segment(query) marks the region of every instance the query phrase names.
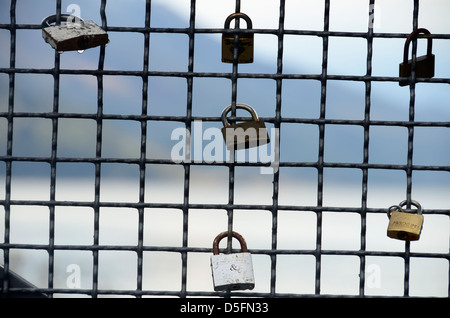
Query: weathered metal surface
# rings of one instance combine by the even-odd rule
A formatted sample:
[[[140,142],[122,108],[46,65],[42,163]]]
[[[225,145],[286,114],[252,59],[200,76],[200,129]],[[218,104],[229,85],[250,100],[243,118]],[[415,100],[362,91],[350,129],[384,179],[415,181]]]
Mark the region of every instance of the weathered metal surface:
[[[92,21],[80,21],[80,22],[57,25],[47,27],[42,29],[42,35],[45,41],[49,43],[56,50],[61,52],[65,51],[84,50],[94,47],[107,44],[109,41],[108,35],[105,31]]]
[[[238,290],[253,289],[255,284],[252,260],[251,254],[247,252],[245,253],[211,255],[211,264],[213,276],[214,288],[216,291],[225,290]]]

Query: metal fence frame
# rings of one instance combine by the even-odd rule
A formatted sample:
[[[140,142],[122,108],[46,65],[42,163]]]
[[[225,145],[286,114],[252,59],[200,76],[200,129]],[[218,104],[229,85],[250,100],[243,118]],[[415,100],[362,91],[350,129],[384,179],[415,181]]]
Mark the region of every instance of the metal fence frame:
[[[145,27],[116,27],[107,25],[106,6],[108,0],[101,0],[100,8],[101,26],[108,32],[136,32],[144,35],[143,69],[139,71],[121,70],[104,70],[105,47],[100,48],[97,70],[69,69],[60,70],[60,55],[55,52],[53,69],[16,68],[16,31],[23,29],[41,29],[40,25],[16,24],[16,0],[10,0],[10,24],[0,24],[0,29],[11,31],[9,68],[0,68],[0,72],[9,75],[9,110],[0,114],[0,118],[7,119],[7,154],[0,158],[6,165],[5,199],[0,201],[5,210],[5,228],[4,241],[0,246],[3,251],[3,278],[10,274],[10,249],[33,249],[48,251],[48,288],[33,288],[32,291],[49,295],[57,294],[85,294],[95,297],[102,295],[130,295],[138,297],[149,295],[174,296],[178,297],[224,295],[217,292],[196,292],[187,290],[187,258],[189,252],[211,253],[213,249],[188,247],[188,236],[189,208],[204,209],[218,208],[227,210],[229,232],[233,230],[233,210],[238,209],[262,209],[272,212],[272,247],[268,250],[248,249],[253,254],[270,255],[271,263],[270,293],[231,292],[233,296],[280,297],[324,297],[321,293],[321,256],[326,255],[352,255],[360,258],[359,294],[345,297],[364,297],[366,256],[394,256],[404,259],[404,297],[409,297],[409,270],[411,257],[441,258],[450,261],[450,254],[410,252],[410,242],[405,242],[405,252],[379,252],[366,250],[366,213],[387,213],[383,210],[367,208],[368,174],[370,169],[387,169],[405,171],[407,176],[407,187],[405,198],[411,203],[412,171],[441,171],[450,172],[450,166],[413,165],[414,127],[450,127],[450,122],[415,122],[415,81],[410,83],[409,121],[389,121],[371,120],[370,115],[372,82],[399,82],[399,77],[372,76],[372,48],[374,38],[406,38],[409,34],[397,33],[375,33],[371,27],[365,32],[337,32],[329,30],[330,0],[325,0],[323,31],[289,30],[284,28],[285,10],[285,0],[280,0],[279,21],[278,29],[262,29],[242,30],[249,33],[277,35],[278,39],[277,71],[273,74],[252,74],[239,72],[239,65],[235,62],[230,73],[194,72],[194,59],[195,35],[202,33],[223,34],[223,29],[195,28],[196,0],[190,0],[190,22],[188,28],[156,28],[149,26],[152,7],[151,0],[146,0]],[[245,78],[273,79],[276,83],[276,101],[275,118],[261,118],[278,129],[282,123],[316,124],[320,132],[317,162],[280,162],[280,167],[308,167],[318,169],[317,204],[313,206],[283,206],[278,203],[279,171],[273,174],[273,203],[269,205],[246,205],[234,204],[235,168],[239,166],[261,166],[257,163],[222,163],[229,169],[228,204],[194,204],[189,202],[191,166],[205,164],[196,162],[175,163],[169,160],[147,159],[146,148],[148,132],[148,121],[168,121],[183,122],[189,132],[194,120],[211,121],[221,121],[220,117],[192,116],[193,84],[195,78],[227,78],[232,82],[231,103],[235,107],[238,87],[237,80]],[[277,236],[278,210],[299,210],[315,212],[317,220],[316,248],[312,250],[277,250]],[[315,274],[315,293],[310,295],[280,294],[275,291],[277,255],[313,255],[316,261]],[[142,78],[142,115],[103,115],[103,77],[107,75],[120,75]],[[179,208],[183,213],[183,248],[146,246],[143,242],[144,222],[144,208]],[[62,118],[79,118],[95,120],[97,125],[96,158],[74,158],[57,156],[58,121]],[[149,291],[143,289],[143,251],[162,251],[179,252],[182,260],[181,291]],[[135,251],[137,255],[137,290],[104,290],[98,288],[99,252],[103,250]],[[320,74],[283,74],[283,35],[303,35],[320,37],[323,43],[322,70]],[[88,163],[95,165],[95,197],[94,202],[56,201],[56,165],[61,162]],[[89,246],[81,245],[55,245],[55,208],[59,206],[78,206],[89,207],[94,210],[94,244]],[[138,246],[112,246],[99,244],[99,212],[101,207],[125,207],[137,209],[139,218]],[[146,170],[146,164],[181,165],[184,169],[184,201],[179,204],[146,203],[144,197]],[[140,190],[138,203],[119,203],[100,201],[101,170],[104,163],[117,163],[139,165]],[[50,212],[49,244],[10,244],[10,226],[11,207],[22,205],[47,206]],[[13,122],[15,118],[46,118],[52,121],[51,156],[46,158],[13,156]],[[362,171],[362,195],[360,208],[323,206],[323,177],[325,168],[354,168]],[[133,120],[141,124],[141,158],[131,159],[107,158],[102,156],[102,126],[105,119]],[[361,217],[361,245],[358,251],[322,250],[322,212],[357,212]],[[305,79],[319,81],[321,85],[320,116],[314,119],[281,117],[282,97],[282,85],[284,79]],[[153,33],[176,33],[189,35],[189,56],[187,72],[150,71],[149,66],[150,38]],[[14,111],[14,98],[16,74],[48,74],[54,77],[53,102],[53,111],[45,113],[27,113]],[[56,250],[76,250],[91,251],[93,255],[92,289],[64,289],[54,288],[54,254]],[[186,116],[148,116],[149,78],[153,76],[186,78],[187,84]],[[328,80],[358,81],[365,84],[365,108],[363,120],[325,119]],[[327,125],[356,125],[364,128],[364,146],[363,163],[331,163],[324,160],[324,148],[325,129]],[[12,162],[41,162],[50,164],[50,200],[11,200]],[[97,114],[59,113],[60,75],[93,75],[98,81]],[[408,128],[408,149],[406,165],[369,163],[369,129],[374,126],[399,126]],[[328,75],[328,45],[330,37],[353,37],[367,39],[366,75]],[[11,293],[26,294],[31,289],[15,285],[13,281],[3,280],[2,295]],[[418,28],[419,0],[414,1],[412,29]],[[429,79],[417,79],[416,82],[442,83],[450,84],[450,78],[433,78]],[[450,209],[425,209],[424,214],[440,214],[450,216]],[[56,0],[55,13],[59,19],[61,13],[61,0]],[[450,40],[450,34],[432,34],[433,38]],[[241,0],[236,0],[235,12],[240,12]],[[370,0],[371,8],[376,0]],[[416,42],[412,50],[416,52]]]

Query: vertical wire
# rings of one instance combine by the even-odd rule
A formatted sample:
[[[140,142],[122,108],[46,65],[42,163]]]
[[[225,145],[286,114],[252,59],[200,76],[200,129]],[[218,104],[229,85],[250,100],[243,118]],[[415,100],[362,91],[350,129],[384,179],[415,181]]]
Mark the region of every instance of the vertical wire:
[[[150,30],[149,32],[151,13],[151,0],[146,0],[145,26],[146,30],[144,33],[144,45],[143,68],[143,73],[142,80],[143,84],[142,93],[142,109],[141,114],[143,117],[147,115],[148,105],[148,80],[149,60],[150,38]],[[147,136],[148,132],[147,127],[147,122],[144,118],[141,122],[141,141],[139,167],[139,203],[144,204],[145,202],[146,164],[147,148]],[[137,258],[137,291],[142,293],[143,283],[143,258],[144,254],[143,250],[144,232],[144,227],[145,207],[138,207],[138,235]]]
[[[407,166],[406,170],[407,178],[406,194],[407,208],[410,208],[411,204],[412,184],[413,155],[414,133],[414,125],[408,125],[408,143]],[[411,79],[409,88],[410,90],[409,117],[409,122],[412,123],[415,121],[415,87],[416,77],[415,66],[417,47],[417,41],[412,41],[412,55],[413,63],[411,71]],[[404,296],[409,296],[410,267],[410,241],[405,241],[405,259],[404,282]],[[418,25],[419,4],[419,0],[414,0],[413,15],[413,19],[412,24],[413,30],[417,29]]]
[[[324,162],[324,148],[325,124],[321,123],[319,125],[319,149],[317,166],[318,172],[317,201],[317,206],[320,208],[323,204],[323,184]],[[321,80],[321,90],[320,113],[320,119],[325,119],[326,111],[327,74],[328,60],[328,35],[323,35],[323,42],[322,71],[320,82]],[[322,234],[322,212],[319,208],[317,211],[317,222],[316,245],[315,258],[316,256],[316,271],[315,294],[320,294],[321,276],[321,256]],[[330,0],[325,0],[324,17],[324,31],[325,33],[329,31]]]
[[[58,117],[52,117],[52,129],[51,152],[50,169],[51,167],[50,180],[50,202],[55,202],[56,173],[57,162],[56,164],[57,152],[58,126]],[[54,250],[55,218],[55,204],[49,204],[49,244],[48,251],[49,255],[48,272],[48,288],[53,289],[54,267]],[[54,54],[54,63],[53,76],[54,80],[53,103],[53,113],[58,115],[59,109],[60,83],[60,54],[55,49]],[[57,0],[56,5],[56,14],[59,18],[61,14],[61,0]],[[51,292],[50,294],[51,298],[53,295]]]
[[[191,168],[190,163],[191,135],[193,95],[193,76],[186,76],[187,84],[187,93],[186,116],[186,131],[188,132],[186,138],[187,145],[186,146],[186,154],[184,168],[184,188],[183,211],[183,239],[182,246],[186,249],[188,246],[189,210],[190,175]],[[195,37],[195,26],[196,4],[196,0],[191,0],[190,9],[189,42],[188,72],[191,73],[194,71],[194,59]],[[181,253],[182,264],[181,287],[181,297],[186,297],[187,293],[187,262],[188,254],[184,249]]]
[[[363,163],[368,165],[369,161],[370,116],[371,102],[371,86],[372,82],[369,80],[365,82],[365,95],[364,130]],[[361,216],[360,251],[366,251],[366,231],[367,211],[368,177],[368,168],[362,168],[362,183]],[[366,75],[369,79],[372,74],[372,60],[373,38],[373,25],[371,19],[375,19],[375,0],[370,0],[369,7],[369,21],[367,39]],[[359,295],[364,296],[366,259],[364,254],[360,256],[360,276]]]
[[[95,191],[93,209],[94,207],[94,226],[93,259],[93,268],[92,297],[95,298],[98,296],[98,282],[99,260],[99,252],[98,248],[99,244],[99,229],[100,207],[101,174],[101,162],[97,160],[95,162]],[[96,120],[97,124],[96,141],[96,159],[102,159],[102,141],[103,119],[103,75],[101,72],[96,75],[97,79],[97,109]],[[102,0],[100,7],[100,14],[102,22],[102,28],[107,31],[107,21],[105,12],[107,0]],[[104,69],[105,49],[104,44],[100,49],[98,66],[98,70],[101,71]]]
[[[272,140],[275,144],[275,160],[279,159],[281,132],[281,117],[282,95],[282,78],[276,78],[276,105],[274,127],[277,132],[274,137],[272,134]],[[272,197],[273,201],[272,214],[272,244],[271,249],[276,252],[277,248],[278,217],[279,175],[279,169],[274,167],[273,186],[273,195]],[[278,37],[277,69],[277,75],[281,75],[283,72],[283,58],[284,36],[285,5],[285,0],[280,0],[279,19],[279,24],[277,37]],[[271,274],[270,293],[272,297],[276,294],[276,266],[277,254],[270,254],[271,262]]]
[[[234,42],[233,59],[231,79],[232,88],[231,101],[232,108],[231,109],[231,115],[232,117],[236,116],[237,91],[238,71],[238,36],[237,33],[234,37]],[[229,178],[228,197],[228,204],[233,206],[234,202],[235,180],[235,150],[233,147],[230,151]],[[233,208],[227,208],[228,224],[227,251],[231,254],[232,246],[233,218],[234,211]],[[235,9],[236,13],[240,12],[241,8],[241,0],[236,0]],[[239,19],[236,19],[236,28],[239,28]]]
[[[8,113],[7,142],[6,154],[8,158],[12,158],[13,142],[13,133],[14,111],[15,76],[15,72],[11,72],[9,75]],[[12,167],[12,161],[7,159],[6,164],[5,191],[5,203],[4,207],[5,211],[5,218],[4,222],[5,226],[4,233],[4,244],[10,244],[10,233],[11,201],[11,189]],[[16,61],[16,0],[11,0],[10,7],[10,69],[15,69]],[[3,247],[3,256],[4,260],[3,265],[3,277],[8,277],[10,261],[10,247]],[[2,293],[7,295],[9,286],[9,279],[3,279]]]

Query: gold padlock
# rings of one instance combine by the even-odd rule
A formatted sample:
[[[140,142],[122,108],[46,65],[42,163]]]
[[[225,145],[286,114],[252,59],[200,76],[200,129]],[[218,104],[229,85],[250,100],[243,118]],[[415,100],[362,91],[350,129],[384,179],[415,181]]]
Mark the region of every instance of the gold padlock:
[[[51,24],[56,22],[56,15],[47,17],[41,22],[42,30],[42,36],[53,48],[59,52],[70,51],[81,51],[98,46],[107,44],[109,41],[108,35],[105,31],[92,21],[85,21],[78,17],[67,14],[60,14],[61,21],[66,21],[66,24],[53,25]]]
[[[229,125],[226,115],[232,110],[232,105],[225,108],[222,114],[222,121],[224,126],[222,129],[222,133],[226,145],[228,149],[234,148],[239,149],[245,149],[259,146],[271,142],[264,122],[258,118],[255,110],[249,106],[244,104],[236,104],[236,108],[244,109],[251,113],[252,117],[252,121]]]
[[[240,32],[238,35],[238,39],[237,48],[238,52],[237,63],[253,63],[254,55],[254,33],[244,33]],[[234,57],[234,47],[235,33],[222,33],[222,62],[227,63],[233,63]],[[225,21],[224,28],[229,31],[231,21],[238,18],[241,18],[245,20],[247,24],[247,29],[252,29],[252,21],[246,14],[242,13],[234,13],[229,15]]]
[[[389,225],[387,231],[387,236],[391,238],[407,241],[414,241],[419,239],[422,228],[424,218],[423,218],[421,205],[416,201],[411,201],[411,205],[414,205],[417,209],[417,214],[406,212],[401,207],[406,205],[407,201],[406,200],[397,205],[391,206],[388,210]]]
[[[417,38],[419,34],[425,34],[427,37],[427,55],[421,56],[416,58],[415,70],[417,78],[430,78],[434,77],[435,61],[435,56],[432,52],[432,39],[433,38],[429,37],[430,33],[427,29],[420,28],[413,31],[408,37],[405,43],[404,50],[404,55],[403,62],[399,66],[399,77],[407,77],[411,76],[412,63],[412,59],[408,60],[409,45],[412,40]],[[399,84],[401,86],[405,86],[409,84],[409,79],[400,79]]]

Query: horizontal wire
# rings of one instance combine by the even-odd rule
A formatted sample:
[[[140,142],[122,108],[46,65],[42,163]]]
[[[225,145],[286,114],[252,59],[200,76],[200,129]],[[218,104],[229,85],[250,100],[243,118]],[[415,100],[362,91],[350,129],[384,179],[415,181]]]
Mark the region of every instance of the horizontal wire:
[[[53,162],[58,163],[91,163],[95,164],[102,163],[134,164],[138,165],[142,163],[149,164],[174,165],[222,166],[227,167],[231,165],[246,167],[269,167],[274,163],[267,163],[240,161],[230,162],[226,160],[219,162],[211,162],[203,160],[193,160],[180,162],[176,162],[170,159],[154,159],[148,158],[144,159],[136,158],[129,158],[87,157],[54,157],[56,158],[49,157],[5,156],[0,156],[0,161],[9,162],[32,162],[49,163]],[[450,166],[429,165],[411,165],[370,163],[326,162],[321,163],[315,162],[285,161],[281,161],[276,164],[282,167],[299,167],[318,168],[322,167],[327,168],[342,168],[394,170],[422,170],[450,172]]]
[[[154,209],[177,209],[182,210],[185,208],[195,210],[199,209],[210,210],[224,210],[228,209],[245,210],[263,210],[272,211],[274,206],[267,204],[243,204],[213,203],[207,204],[191,203],[187,204],[181,203],[123,202],[111,202],[103,201],[99,202],[85,201],[72,201],[66,200],[62,201],[56,200],[11,200],[7,202],[13,206],[54,206],[65,207],[67,206],[93,208],[128,208],[139,209],[143,208]],[[387,214],[387,208],[365,208],[363,212],[361,207],[354,207],[316,206],[287,205],[277,204],[277,211],[310,212],[326,212],[349,213],[354,213],[358,214],[365,213],[372,213]],[[450,215],[450,210],[446,209],[423,209],[422,214],[435,214]],[[0,200],[0,205],[4,204],[6,200]]]
[[[184,298],[187,296],[192,297],[226,297],[228,293],[222,292],[185,291],[181,292],[182,291],[135,290],[131,289],[127,290],[111,289],[96,289],[96,295],[112,295],[121,296],[125,295],[130,296],[170,296]],[[325,294],[303,293],[277,293],[273,294],[268,292],[245,292],[233,291],[232,295],[235,297],[249,297],[272,298],[360,298],[360,295],[344,294]],[[92,295],[92,289],[85,289],[43,288],[34,288],[30,289],[26,288],[10,288],[10,292],[27,294],[32,293],[55,294],[81,294]],[[378,296],[364,295],[365,298],[401,298],[405,296]]]
[[[238,33],[249,34],[267,34],[276,36],[283,35],[300,35],[326,37],[356,37],[365,38],[369,37],[376,38],[406,38],[411,34],[407,33],[398,33],[374,32],[369,34],[369,32],[333,31],[305,30],[285,29],[281,31],[278,29],[239,29]],[[107,26],[103,29],[108,32],[120,32],[153,33],[157,33],[204,34],[213,34],[236,33],[236,29],[212,28],[194,28],[193,31],[190,27],[184,28],[143,27],[131,27]],[[13,25],[9,24],[0,24],[0,29],[13,30],[37,30],[42,29],[41,24],[17,24]],[[446,34],[434,33],[435,34],[428,35],[427,38],[438,39],[450,39],[450,34]]]
[[[190,120],[185,116],[145,115],[111,114],[83,113],[46,112],[0,112],[0,117],[9,118],[29,118],[52,119],[56,118],[65,119],[87,119],[96,120],[100,119],[109,120],[149,121],[163,121],[184,123],[190,121],[220,122],[222,126],[222,117],[216,116],[190,116]],[[417,127],[450,127],[450,121],[405,121],[373,120],[363,120],[333,119],[311,118],[283,117],[279,124],[291,123],[319,125],[344,125],[367,126],[384,126]],[[266,123],[271,123],[275,122],[274,117],[267,117],[262,116],[258,117]],[[233,117],[229,116],[228,118],[239,121],[247,120],[248,117],[239,116]]]
[[[158,252],[187,253],[210,253],[214,250],[209,247],[183,247],[165,246],[111,245],[67,245],[69,244],[60,245],[56,244],[51,246],[43,244],[21,244],[9,243],[4,246],[11,249],[55,250],[76,251],[124,251],[137,252],[141,249],[145,252]],[[324,255],[345,256],[378,256],[401,257],[405,257],[406,252],[398,251],[393,251],[389,252],[385,251],[355,250],[331,250],[321,249],[320,253]],[[318,250],[310,249],[280,249],[276,250],[270,249],[254,249],[248,248],[248,251],[255,255],[315,255]],[[450,255],[445,253],[415,252],[409,252],[409,257],[426,258],[439,258],[450,259]],[[238,253],[240,249],[232,249],[232,253]]]
[[[194,72],[172,71],[153,71],[107,70],[58,69],[58,74],[65,75],[90,75],[97,76],[101,75],[116,76],[132,76],[143,77],[150,76],[159,77],[208,78],[221,78],[232,79],[233,75],[239,78],[264,79],[272,79],[277,80],[282,79],[315,80],[322,81],[323,79],[330,80],[355,81],[368,82],[398,82],[402,79],[409,79],[396,76],[379,76],[357,75],[338,75],[328,74],[324,76],[320,74],[314,74],[284,73],[280,74],[272,73],[237,73],[237,74],[221,72]],[[53,75],[55,71],[51,69],[21,68],[0,68],[0,73],[10,74],[14,73],[21,74],[44,74]],[[416,77],[416,83],[443,83],[450,84],[450,78],[441,78],[437,77],[431,78],[422,78]]]

